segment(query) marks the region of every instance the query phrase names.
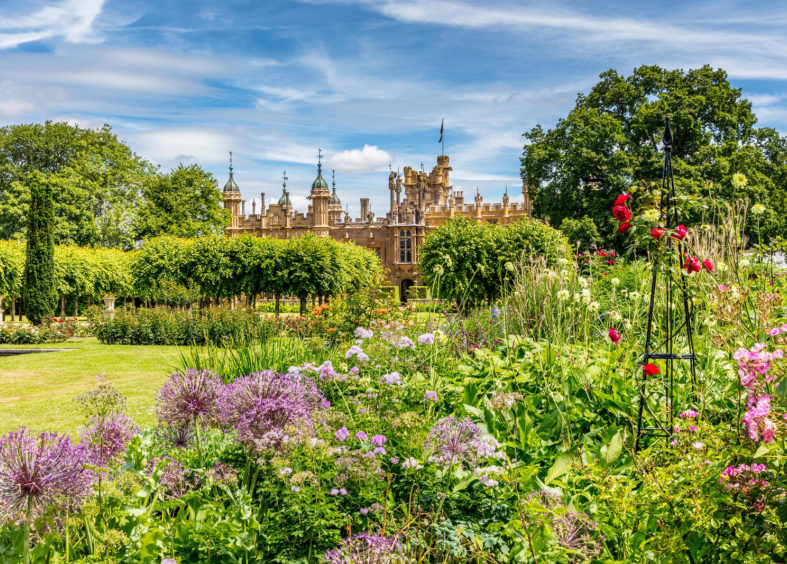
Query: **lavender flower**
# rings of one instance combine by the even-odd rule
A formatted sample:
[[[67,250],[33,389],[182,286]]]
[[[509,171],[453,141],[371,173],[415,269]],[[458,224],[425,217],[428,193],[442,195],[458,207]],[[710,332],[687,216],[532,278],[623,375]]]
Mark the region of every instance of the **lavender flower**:
[[[368,440],[368,435],[363,431],[358,431],[355,436],[355,438],[359,440],[364,441]]]
[[[401,385],[401,378],[399,372],[393,372],[388,374],[384,374],[381,379],[381,383],[387,385],[391,386],[396,385]]]
[[[92,482],[92,473],[85,466],[86,458],[84,449],[74,445],[68,436],[49,433],[30,435],[25,428],[21,428],[0,439],[0,503],[6,507],[12,519],[25,521],[29,525],[33,517],[32,510],[38,512],[53,504],[68,509],[78,505],[89,493]]]
[[[349,431],[346,427],[342,427],[336,431],[335,435],[338,440],[342,442],[346,440],[350,435]]]
[[[431,390],[425,393],[423,397],[424,401],[430,401],[434,403],[437,403],[438,399],[438,397],[435,391]]]
[[[437,422],[428,435],[425,445],[425,449],[432,453],[429,460],[441,466],[447,466],[455,464],[461,465],[466,464],[471,468],[475,468],[479,460],[497,455],[496,451],[499,446],[493,437],[484,434],[478,426],[468,418],[460,419],[453,417],[446,417]]]
[[[400,561],[400,555],[399,544],[396,537],[387,537],[377,534],[360,533],[345,539],[338,548],[326,552],[324,559],[325,564],[392,564]],[[365,508],[367,514],[369,509]]]
[[[158,421],[174,425],[192,424],[197,421],[204,422],[212,419],[215,414],[217,401],[223,385],[220,379],[209,371],[188,369],[184,374],[178,373],[172,374],[170,378],[161,389],[157,401],[156,412]]]
[[[393,343],[394,347],[399,349],[406,348],[414,348],[414,342],[409,337],[405,336],[401,336],[398,340]]]
[[[81,433],[80,444],[83,448],[89,463],[97,466],[106,467],[118,463],[127,449],[127,446],[135,434],[139,433],[139,429],[128,416],[118,413],[113,413],[105,418],[93,417]]]
[[[350,359],[352,356],[356,356],[357,360],[360,362],[365,362],[369,360],[369,356],[364,352],[360,346],[356,344],[351,346],[346,352],[345,357],[346,359]]]
[[[423,344],[430,345],[434,343],[435,336],[431,333],[426,333],[421,335],[420,335],[417,340],[419,344]]]
[[[373,334],[373,332],[364,328],[360,327],[359,327],[354,331],[354,335],[356,338],[363,339],[367,339],[372,338]]]
[[[286,426],[299,422],[309,422],[313,411],[325,406],[327,402],[312,380],[307,379],[294,374],[276,374],[272,370],[241,377],[225,387],[219,399],[218,418],[224,427],[235,429],[240,442],[255,449],[277,447],[287,440],[284,430]]]
[[[381,447],[385,444],[386,440],[387,440],[385,436],[380,434],[377,434],[372,437],[370,441],[373,446],[377,447]]]

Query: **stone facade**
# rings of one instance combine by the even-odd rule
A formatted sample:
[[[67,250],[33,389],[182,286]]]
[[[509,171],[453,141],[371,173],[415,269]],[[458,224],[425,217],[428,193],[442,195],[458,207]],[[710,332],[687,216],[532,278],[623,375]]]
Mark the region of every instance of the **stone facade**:
[[[421,283],[417,269],[418,251],[428,233],[451,218],[462,216],[481,222],[505,225],[524,217],[531,218],[532,210],[529,195],[523,184],[524,203],[511,203],[507,192],[499,203],[484,203],[480,194],[476,194],[472,203],[466,203],[463,192],[453,191],[449,178],[451,169],[448,155],[437,156],[437,163],[430,173],[405,167],[402,173],[390,172],[388,182],[390,201],[389,210],[383,217],[377,217],[371,212],[368,198],[360,198],[361,211],[360,218],[351,218],[348,212],[343,210],[334,182],[332,192],[322,175],[322,164],[318,162],[317,177],[313,183],[308,197],[311,202],[306,213],[298,213],[292,208],[284,174],[282,194],[276,203],[266,204],[266,195],[262,192],[259,205],[253,200],[251,214],[246,214],[245,203],[230,166],[230,177],[224,187],[224,207],[231,213],[231,225],[226,229],[229,236],[245,233],[263,237],[290,238],[310,232],[340,240],[349,241],[374,250],[380,257],[390,284],[398,286],[404,298],[410,286]]]

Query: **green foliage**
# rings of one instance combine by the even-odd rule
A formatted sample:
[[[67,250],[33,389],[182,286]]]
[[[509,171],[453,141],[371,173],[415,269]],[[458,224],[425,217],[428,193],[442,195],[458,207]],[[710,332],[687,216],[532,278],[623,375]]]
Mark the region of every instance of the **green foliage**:
[[[512,280],[516,267],[532,257],[543,257],[551,262],[568,254],[567,240],[560,232],[536,220],[523,219],[506,227],[490,224],[480,224],[464,218],[456,218],[439,227],[427,237],[425,244],[421,247],[419,266],[427,284],[437,296],[451,300],[464,308],[483,303],[488,303],[500,297],[505,287]]]
[[[787,205],[787,141],[771,128],[755,128],[756,120],[749,101],[741,97],[741,90],[730,87],[725,71],[707,66],[687,71],[663,69],[657,66],[640,66],[625,78],[613,70],[602,73],[600,81],[586,94],[578,95],[575,107],[551,129],[545,131],[540,125],[525,133],[526,143],[522,159],[522,176],[527,179],[536,215],[549,218],[551,225],[560,225],[565,218],[593,217],[607,244],[617,241],[609,206],[616,196],[640,181],[655,181],[661,178],[663,157],[659,151],[665,116],[671,116],[674,141],[672,155],[676,186],[681,193],[697,195],[696,203],[686,210],[686,225],[708,222],[717,213],[724,213],[724,202],[740,201],[766,206],[761,222],[763,238],[769,239],[787,233],[787,218],[779,212]],[[748,181],[743,185],[733,183],[734,173],[742,173]],[[746,231],[752,237],[756,218],[747,218]]]
[[[160,307],[148,309],[119,309],[111,319],[104,320],[101,313],[95,312],[91,321],[95,335],[103,344],[150,345],[203,345],[207,343],[213,343],[224,346],[234,343],[241,343],[263,338],[271,331],[276,322],[262,320],[257,313],[247,309],[211,308],[191,311],[175,310]]]
[[[27,181],[30,186],[31,200],[29,210],[26,255],[24,278],[24,295],[26,315],[31,323],[39,325],[45,317],[50,317],[54,312],[56,304],[56,297],[54,274],[54,229],[53,182],[41,173],[33,172],[28,175]]]
[[[142,187],[143,202],[139,208],[138,229],[138,236],[145,239],[156,236],[165,235],[188,238],[221,233],[230,222],[229,212],[223,209],[222,194],[214,177],[196,164],[185,166],[181,164],[169,173],[152,177]]]
[[[99,130],[85,129],[65,123],[47,122],[43,124],[31,124],[8,126],[0,129],[0,239],[25,238],[31,196],[27,176],[34,171],[47,175],[58,196],[54,203],[53,223],[55,242],[66,244],[107,246],[129,248],[133,245],[136,209],[143,184],[156,173],[153,166],[136,155],[112,133],[108,124]]]
[[[560,229],[566,237],[573,249],[583,252],[595,247],[602,241],[595,223],[592,218],[585,216],[580,219],[576,219],[568,217],[564,218],[560,225]]]

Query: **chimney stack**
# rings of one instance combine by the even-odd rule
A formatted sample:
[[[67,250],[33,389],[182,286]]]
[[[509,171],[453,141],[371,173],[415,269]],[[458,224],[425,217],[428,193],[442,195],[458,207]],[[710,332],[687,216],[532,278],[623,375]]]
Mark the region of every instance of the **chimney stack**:
[[[360,214],[360,218],[362,222],[366,222],[368,219],[370,205],[369,202],[370,202],[369,198],[361,198],[360,201],[361,210]]]

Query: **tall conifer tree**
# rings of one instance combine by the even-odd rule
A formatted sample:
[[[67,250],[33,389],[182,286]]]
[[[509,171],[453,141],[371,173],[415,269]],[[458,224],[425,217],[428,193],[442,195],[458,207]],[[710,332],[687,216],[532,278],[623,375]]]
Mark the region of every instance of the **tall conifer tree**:
[[[28,221],[26,260],[24,278],[24,302],[26,315],[31,323],[39,325],[45,317],[53,316],[56,307],[57,299],[54,284],[54,222],[53,183],[43,174],[37,171],[30,174],[28,179],[31,196]]]

